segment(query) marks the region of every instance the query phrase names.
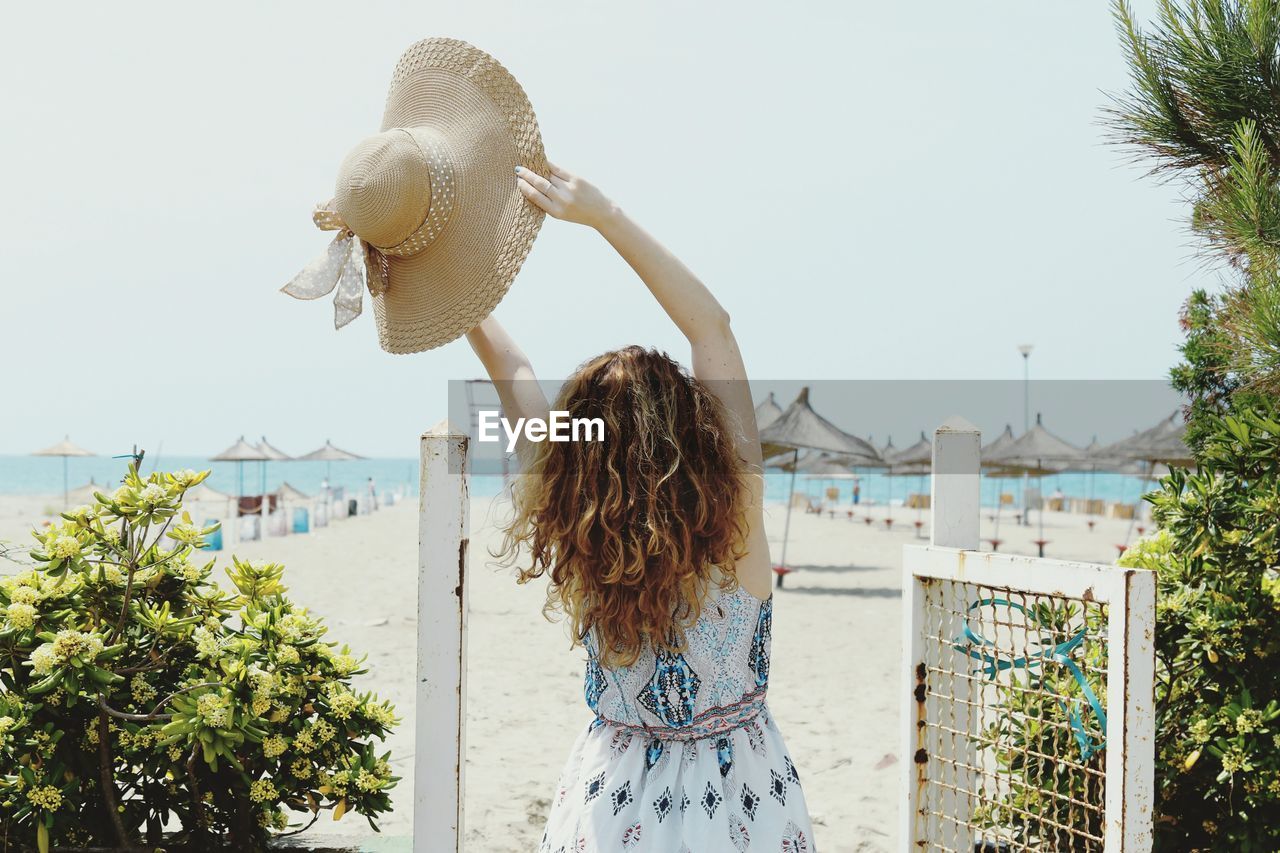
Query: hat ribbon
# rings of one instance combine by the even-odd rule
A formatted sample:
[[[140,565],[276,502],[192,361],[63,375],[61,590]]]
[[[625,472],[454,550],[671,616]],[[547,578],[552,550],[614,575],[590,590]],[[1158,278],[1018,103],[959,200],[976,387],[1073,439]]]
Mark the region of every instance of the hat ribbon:
[[[334,298],[334,329],[342,328],[361,314],[363,292],[366,286],[374,298],[386,291],[388,279],[388,265],[386,257],[379,249],[357,237],[337,213],[325,204],[318,204],[313,213],[313,221],[320,230],[339,231],[324,253],[309,264],[280,290],[295,298],[308,300],[320,298],[336,290]]]

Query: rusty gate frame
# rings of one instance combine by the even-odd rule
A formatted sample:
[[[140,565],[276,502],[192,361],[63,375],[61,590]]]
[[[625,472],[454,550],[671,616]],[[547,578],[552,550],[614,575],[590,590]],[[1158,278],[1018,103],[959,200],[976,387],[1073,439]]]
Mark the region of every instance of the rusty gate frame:
[[[924,741],[928,673],[925,664],[925,638],[919,622],[928,583],[952,581],[1042,595],[1091,600],[1109,604],[1107,642],[1109,651],[1106,699],[1109,743],[1105,758],[1104,847],[1106,853],[1149,853],[1152,843],[1152,807],[1154,796],[1154,633],[1155,573],[1106,565],[978,551],[980,431],[958,418],[935,430],[932,463],[931,545],[903,547],[903,623],[902,778],[901,849],[908,851],[923,849],[931,833],[938,833],[937,821],[921,807],[920,794],[932,768]]]

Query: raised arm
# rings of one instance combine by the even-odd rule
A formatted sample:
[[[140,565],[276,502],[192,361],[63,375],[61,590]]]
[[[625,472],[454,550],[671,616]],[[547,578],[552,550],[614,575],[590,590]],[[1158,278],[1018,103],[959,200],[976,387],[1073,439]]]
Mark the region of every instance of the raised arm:
[[[544,177],[525,169],[518,169],[519,185],[526,198],[555,217],[587,225],[598,230],[634,270],[691,345],[693,374],[713,388],[731,415],[741,422],[740,451],[748,463],[760,465],[760,449],[745,366],[725,309],[690,269],[590,183],[552,164],[550,175]]]
[[[763,525],[763,470],[760,444],[744,362],[730,326],[728,313],[692,271],[590,183],[552,164],[546,177],[523,168],[517,170],[519,187],[527,199],[554,217],[594,227],[629,264],[690,343],[693,373],[717,395],[736,427],[739,452],[753,473],[745,514],[748,554],[737,565],[738,578],[751,593],[763,599],[770,593],[771,567]]]
[[[467,333],[467,339],[482,363],[496,389],[506,415],[509,419],[537,417],[547,418],[549,405],[537,381],[530,361],[494,316],[490,315],[478,326]]]

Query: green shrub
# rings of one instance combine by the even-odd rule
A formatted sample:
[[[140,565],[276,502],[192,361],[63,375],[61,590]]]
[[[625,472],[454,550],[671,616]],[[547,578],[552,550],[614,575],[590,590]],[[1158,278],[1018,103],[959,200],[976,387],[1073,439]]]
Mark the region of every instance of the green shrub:
[[[1197,472],[1175,470],[1148,496],[1159,530],[1124,553],[1119,565],[1157,572],[1155,705],[1156,757],[1155,850],[1170,852],[1273,853],[1280,848],[1280,589],[1280,426],[1273,409],[1255,408],[1228,417],[1201,413],[1202,438]],[[1071,801],[1101,803],[1100,790],[1078,766],[1102,772],[1106,751],[1089,754],[1075,736],[1093,721],[1082,709],[1079,681],[1064,667],[1046,666],[1002,674],[995,690],[1004,715],[978,739],[1012,780],[1007,792],[976,817],[1036,849],[1082,849],[1066,832],[1055,834],[1054,823],[1100,836],[1100,825]],[[1037,608],[1032,617],[1042,643],[1063,643],[1084,625],[1092,636],[1101,631],[1100,613],[1063,605]],[[1090,673],[1105,666],[1105,643],[1087,643],[1072,656],[1098,697],[1105,700],[1103,683]],[[1045,687],[1043,692],[1018,689],[1024,685]],[[1067,715],[1077,708],[1077,726]]]
[[[208,476],[189,471],[140,477],[132,465],[122,487],[36,534],[31,567],[0,581],[0,838],[23,840],[42,851],[58,845],[129,846],[141,837],[158,843],[162,832],[180,827],[179,843],[204,848],[254,849],[289,825],[289,811],[312,823],[323,810],[363,814],[370,820],[391,808],[388,792],[398,780],[372,741],[385,738],[397,722],[392,706],[352,690],[351,678],[366,671],[348,649],[325,641],[322,622],[286,598],[281,565],[235,560],[226,571],[235,589],[224,589],[211,579],[215,564],[194,561],[211,528],[200,529],[181,508],[183,494]]]
[[[1156,652],[1157,849],[1163,851],[1230,851],[1234,853],[1270,853],[1280,848],[1280,678],[1280,586],[1276,585],[1280,554],[1280,424],[1273,409],[1254,408],[1231,416],[1207,418],[1197,473],[1173,471],[1148,498],[1160,533],[1127,552],[1121,564],[1152,569],[1158,573]]]
[[[1046,597],[1019,614],[1011,607],[996,607],[994,620],[1005,625],[1026,625],[1032,637],[1020,654],[1044,653],[1048,657],[998,675],[987,669],[984,674],[993,680],[998,715],[976,740],[976,747],[989,749],[1002,777],[1012,782],[996,800],[979,808],[976,821],[1019,844],[1037,850],[1101,850],[1101,845],[1087,846],[1081,832],[1098,839],[1103,836],[1100,775],[1105,765],[1105,734],[1090,700],[1097,701],[1105,711],[1105,685],[1097,674],[1106,671],[1107,644],[1096,639],[1106,628],[1105,607]],[[1052,658],[1053,649],[1061,649],[1075,671]],[[1097,809],[1084,809],[1082,803],[1099,805]]]

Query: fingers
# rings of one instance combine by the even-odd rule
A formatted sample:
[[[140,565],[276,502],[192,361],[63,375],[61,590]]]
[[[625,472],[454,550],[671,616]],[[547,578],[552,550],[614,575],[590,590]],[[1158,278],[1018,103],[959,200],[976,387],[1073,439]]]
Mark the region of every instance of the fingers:
[[[523,175],[517,179],[517,185],[518,189],[524,197],[536,206],[546,212],[551,212],[552,207],[557,203],[554,200],[529,181]]]
[[[524,181],[542,193],[550,198],[554,198],[554,188],[550,180],[524,167],[516,167],[516,172],[519,179]]]
[[[571,180],[572,176],[568,171],[549,161],[548,160],[548,165],[551,175],[565,181]]]

